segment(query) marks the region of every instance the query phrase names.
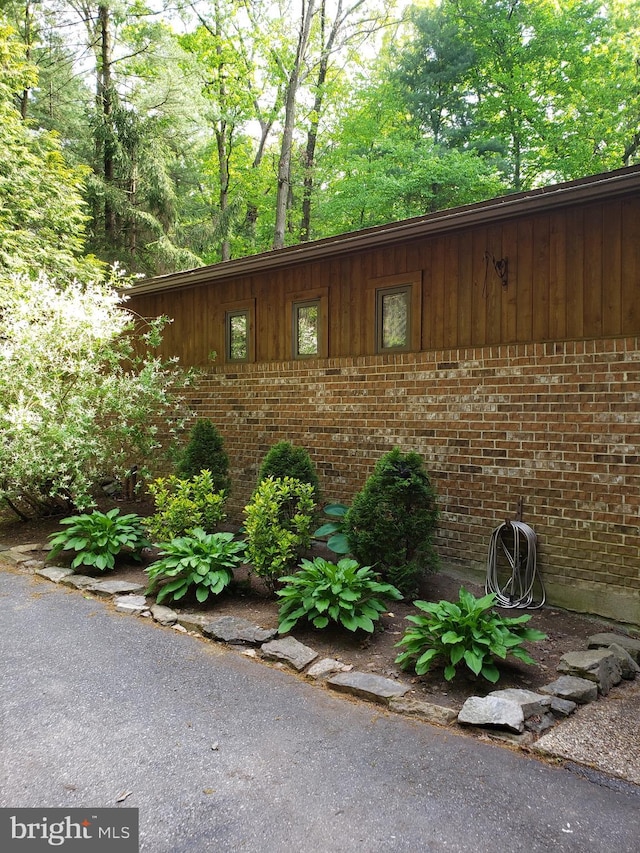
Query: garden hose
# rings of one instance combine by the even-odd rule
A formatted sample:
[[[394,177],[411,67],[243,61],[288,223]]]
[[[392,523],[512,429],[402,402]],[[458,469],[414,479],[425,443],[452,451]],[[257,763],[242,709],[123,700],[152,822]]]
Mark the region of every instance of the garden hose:
[[[532,528],[520,521],[507,521],[493,530],[490,541],[487,560],[487,572],[485,586],[486,593],[495,593],[497,605],[506,608],[541,608],[546,598],[543,582],[537,573],[536,558],[536,535]],[[505,558],[510,574],[502,588],[498,578],[499,571],[498,564],[501,553]],[[541,600],[534,604],[534,588],[537,582],[540,588]]]

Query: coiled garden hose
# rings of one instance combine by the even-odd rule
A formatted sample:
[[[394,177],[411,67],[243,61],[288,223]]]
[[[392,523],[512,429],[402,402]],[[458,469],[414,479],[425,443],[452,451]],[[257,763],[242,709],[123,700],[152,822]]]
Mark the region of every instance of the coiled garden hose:
[[[546,598],[543,582],[537,573],[536,542],[537,538],[532,528],[520,521],[507,521],[494,529],[489,543],[485,589],[486,593],[495,593],[497,605],[506,608],[541,608]],[[505,558],[509,575],[501,587],[499,576],[499,564],[501,555]],[[537,582],[541,592],[541,600],[534,604],[534,588]],[[504,579],[504,567],[501,573]]]

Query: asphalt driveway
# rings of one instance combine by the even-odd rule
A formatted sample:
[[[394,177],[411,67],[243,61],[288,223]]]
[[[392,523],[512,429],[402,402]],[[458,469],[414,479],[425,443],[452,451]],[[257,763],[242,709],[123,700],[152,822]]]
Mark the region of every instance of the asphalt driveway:
[[[576,851],[637,852],[640,833],[640,788],[622,783],[616,790],[511,751],[385,712],[317,688],[290,674],[149,621],[116,613],[109,605],[31,576],[0,570],[0,652],[2,687],[0,730],[0,807],[136,807],[140,817],[140,849],[154,853],[302,853],[414,851]]]

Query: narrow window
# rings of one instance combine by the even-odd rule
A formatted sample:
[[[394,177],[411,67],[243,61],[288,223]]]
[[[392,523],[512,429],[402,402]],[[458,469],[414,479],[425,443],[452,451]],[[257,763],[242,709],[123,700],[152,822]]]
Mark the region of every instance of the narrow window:
[[[249,361],[249,310],[241,310],[227,312],[226,319],[226,333],[227,361]]]
[[[293,331],[294,357],[311,357],[319,354],[320,329],[319,325],[320,319],[320,300],[293,303]]]
[[[410,346],[411,312],[411,285],[386,289],[377,290],[377,351],[394,350],[407,350]]]

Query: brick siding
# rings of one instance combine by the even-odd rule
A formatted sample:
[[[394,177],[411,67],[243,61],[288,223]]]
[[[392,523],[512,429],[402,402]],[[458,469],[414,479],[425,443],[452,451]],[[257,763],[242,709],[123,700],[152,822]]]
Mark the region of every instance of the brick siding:
[[[538,535],[538,563],[551,603],[640,625],[640,537],[638,524],[640,495],[640,351],[638,338],[607,340],[497,346],[417,353],[213,367],[193,395],[197,416],[210,418],[221,431],[230,460],[233,488],[228,510],[237,521],[254,487],[258,468],[268,448],[281,439],[307,448],[319,473],[324,501],[349,502],[369,474],[380,455],[395,446],[420,453],[438,491],[441,514],[437,547],[443,566],[483,574],[491,530],[513,516],[522,497],[523,519]]]

